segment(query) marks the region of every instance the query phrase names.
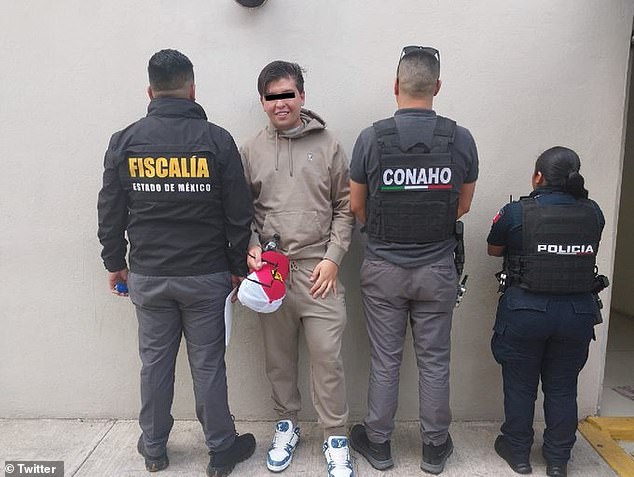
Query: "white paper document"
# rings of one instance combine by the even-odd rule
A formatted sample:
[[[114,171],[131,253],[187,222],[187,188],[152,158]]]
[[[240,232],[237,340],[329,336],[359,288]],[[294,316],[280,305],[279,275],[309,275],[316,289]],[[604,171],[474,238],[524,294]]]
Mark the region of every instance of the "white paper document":
[[[228,346],[230,339],[232,323],[233,304],[231,300],[236,292],[237,288],[236,286],[227,296],[225,302],[224,314],[225,326],[225,345]]]

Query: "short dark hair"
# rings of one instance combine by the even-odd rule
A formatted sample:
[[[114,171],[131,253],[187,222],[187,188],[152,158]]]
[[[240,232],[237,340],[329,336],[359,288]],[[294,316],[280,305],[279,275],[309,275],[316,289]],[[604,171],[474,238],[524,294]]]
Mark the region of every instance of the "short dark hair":
[[[175,90],[183,87],[187,81],[194,81],[193,65],[188,57],[176,50],[170,49],[163,49],[152,56],[149,61],[148,66],[148,73],[150,85],[154,91],[164,91]]]
[[[584,179],[579,172],[581,166],[580,159],[576,152],[566,147],[560,146],[555,146],[544,151],[538,158],[535,165],[535,173],[540,172],[543,176],[547,186],[557,190],[561,190],[569,193],[578,199],[588,197],[588,191],[584,188],[585,183]]]
[[[260,96],[265,96],[267,86],[272,82],[284,78],[289,78],[294,79],[297,88],[300,94],[304,92],[304,86],[303,69],[296,63],[289,62],[280,60],[276,60],[266,65],[259,74],[257,84],[258,92]]]
[[[397,78],[399,82],[399,87],[405,93],[412,96],[424,96],[433,95],[440,75],[440,67],[438,59],[433,55],[421,49],[419,49],[409,53],[402,57],[399,63],[397,71]]]

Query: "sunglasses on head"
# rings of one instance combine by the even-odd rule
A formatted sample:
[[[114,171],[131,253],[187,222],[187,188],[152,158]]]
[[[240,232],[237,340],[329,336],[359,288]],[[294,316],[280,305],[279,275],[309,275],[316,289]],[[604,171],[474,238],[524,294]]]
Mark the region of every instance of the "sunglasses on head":
[[[417,51],[421,51],[423,53],[428,54],[436,58],[436,59],[440,65],[440,54],[438,50],[432,47],[428,47],[413,45],[409,45],[411,46],[406,46],[402,49],[399,61],[405,56],[409,54]]]

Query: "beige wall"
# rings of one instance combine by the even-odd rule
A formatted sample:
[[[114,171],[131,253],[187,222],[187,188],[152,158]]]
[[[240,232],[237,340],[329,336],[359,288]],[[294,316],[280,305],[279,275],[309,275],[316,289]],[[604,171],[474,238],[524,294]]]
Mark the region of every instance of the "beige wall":
[[[616,245],[612,297],[612,309],[630,317],[634,316],[634,296],[632,289],[634,282],[634,249],[632,245],[632,238],[634,234],[634,213],[632,209],[634,202],[634,85],[630,77],[628,106],[625,139],[621,194],[618,222],[618,231]]]
[[[569,145],[580,153],[589,189],[604,209],[608,221],[599,257],[601,269],[611,275],[620,179],[622,131],[630,32],[634,8],[629,0],[568,0],[423,2],[416,0],[269,0],[262,9],[250,11],[229,0],[165,2],[69,0],[56,2],[3,2],[0,18],[0,166],[0,318],[0,417],[134,417],[138,408],[138,360],[136,348],[136,324],[131,303],[108,294],[96,236],[96,195],[100,185],[103,153],[111,133],[145,114],[146,60],[161,47],[182,49],[195,63],[199,100],[212,119],[231,131],[239,144],[266,122],[255,91],[255,78],[263,65],[276,58],[295,60],[306,66],[307,106],[323,115],[350,154],[357,133],[373,121],[393,113],[392,80],[401,47],[408,44],[429,44],[441,49],[443,86],[435,108],[471,129],[477,141],[481,160],[481,174],[472,211],[467,218],[469,293],[455,315],[453,336],[452,403],[457,420],[501,417],[500,373],[488,350],[497,295],[493,275],[501,263],[485,255],[485,239],[492,216],[509,198],[528,192],[532,163],[539,152],[555,144]],[[272,418],[258,325],[253,315],[239,314],[227,358],[232,409],[237,418]],[[343,265],[342,274],[348,293],[349,320],[344,346],[352,418],[359,418],[365,410],[368,350],[358,291],[358,270],[362,253],[357,241]],[[606,327],[601,326],[580,383],[580,409],[583,414],[595,412],[601,383]],[[412,353],[408,350],[403,368],[400,419],[417,417],[416,374]],[[193,417],[191,385],[184,353],[179,357],[175,416]],[[308,391],[306,360],[303,354],[302,392],[306,400],[305,419],[314,417]]]

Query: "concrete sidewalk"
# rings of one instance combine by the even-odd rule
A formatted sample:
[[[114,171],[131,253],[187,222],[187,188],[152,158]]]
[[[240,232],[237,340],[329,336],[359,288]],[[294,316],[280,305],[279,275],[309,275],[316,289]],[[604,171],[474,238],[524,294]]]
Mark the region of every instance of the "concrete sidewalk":
[[[146,473],[143,460],[136,452],[136,444],[140,431],[136,421],[124,420],[56,420],[46,419],[34,420],[0,419],[0,465],[7,460],[64,460],[66,477],[113,477],[152,476],[161,477],[188,476],[204,476],[208,458],[198,421],[176,421],[167,447],[171,465],[166,470],[153,474]],[[451,431],[455,449],[442,475],[448,477],[518,476],[494,453],[493,444],[500,422],[458,422],[452,424]],[[392,443],[395,468],[384,472],[375,471],[363,458],[352,451],[355,472],[358,477],[396,477],[429,475],[420,470],[421,447],[418,424],[414,422],[399,422]],[[302,438],[291,466],[282,475],[287,476],[325,477],[327,472],[321,450],[322,434],[314,422],[303,422],[302,426]],[[231,476],[273,476],[265,467],[265,455],[272,435],[273,423],[237,421],[236,426],[239,433],[251,432],[256,435],[257,446],[254,456],[245,462],[238,464]],[[568,468],[570,477],[599,477],[616,475],[580,434]],[[545,464],[540,454],[542,424],[536,424],[536,439],[531,460],[534,476],[545,476]]]

